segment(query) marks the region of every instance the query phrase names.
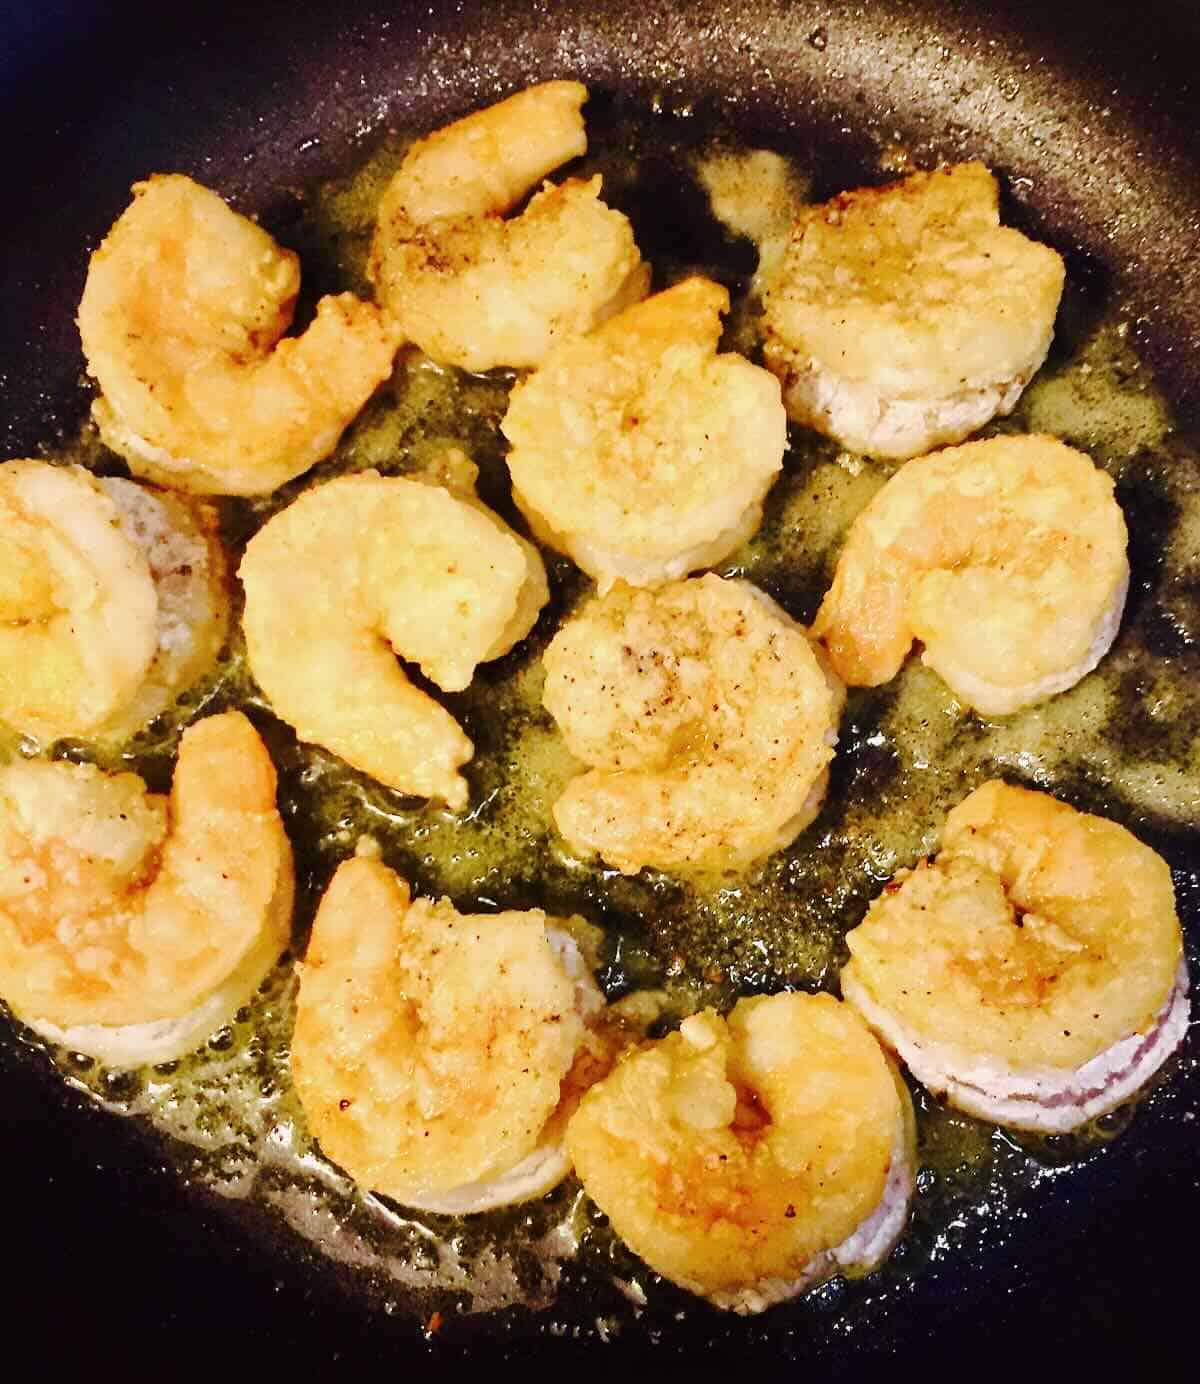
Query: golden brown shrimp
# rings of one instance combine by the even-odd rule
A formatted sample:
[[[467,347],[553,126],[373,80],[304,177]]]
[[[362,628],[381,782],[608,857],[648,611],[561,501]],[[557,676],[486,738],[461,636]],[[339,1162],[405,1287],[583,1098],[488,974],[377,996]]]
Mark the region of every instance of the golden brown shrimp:
[[[457,769],[471,757],[473,745],[446,710],[409,681],[395,655],[411,659],[438,686],[449,692],[467,687],[477,664],[501,656],[528,633],[548,595],[545,572],[536,550],[475,499],[417,480],[366,472],[341,477],[307,491],[265,525],[249,543],[239,572],[246,591],[244,625],[251,670],[278,713],[303,739],[322,745],[395,790],[443,800],[457,811],[467,804],[467,786]]]
[[[672,580],[722,560],[761,524],[763,499],[781,468],[786,439],[786,419],[773,376],[734,353],[718,354],[722,315],[729,307],[728,292],[716,283],[693,277],[624,311],[586,338],[559,346],[538,371],[514,388],[501,429],[512,445],[508,460],[516,500],[540,539],[569,555],[606,590],[617,579],[642,587]]]
[[[106,741],[121,740],[147,723],[211,666],[224,640],[230,611],[226,569],[213,511],[201,503],[119,479],[97,479],[79,467],[60,467],[34,459],[0,464],[0,719],[44,744],[68,735]]]
[[[246,1002],[288,943],[293,891],[292,854],[275,803],[275,774],[266,748],[242,714],[228,713],[196,721],[182,736],[170,800],[148,792],[141,778],[64,762],[16,761],[0,768],[0,992],[22,1021],[63,1045],[121,1067],[168,1060],[196,1047]]]
[[[786,845],[814,818],[824,794],[845,693],[801,628],[756,587],[710,575],[646,592],[620,586],[588,604],[561,629],[546,650],[544,703],[556,719],[570,750],[593,768],[572,780],[554,807],[555,822],[568,843],[631,874],[643,866],[725,868],[747,863]]]
[[[322,298],[310,326],[299,337],[282,338],[291,321],[300,281],[297,256],[280,248],[266,232],[228,207],[216,194],[181,175],[158,175],[134,186],[134,200],[92,257],[78,314],[86,363],[102,390],[92,412],[105,443],[126,458],[135,473],[167,486],[200,493],[251,495],[268,493],[328,456],[346,427],[390,369],[399,338],[376,307],[347,294]]]
[[[842,973],[842,992],[923,1083],[981,1119],[1050,1132],[1065,1132],[1117,1106],[1143,1085],[1182,1041],[1188,1024],[1187,976],[1170,872],[1162,858],[1112,821],[1074,810],[1044,794],[991,781],[974,791],[948,815],[939,856],[897,876],[847,939],[852,957]]]
[[[302,974],[291,1060],[293,1078],[310,1128],[326,1153],[363,1185],[411,1207],[462,1215],[540,1196],[558,1183],[570,1168],[563,1145],[564,1120],[578,1093],[573,1086],[577,1063],[586,1066],[589,1025],[604,1003],[571,937],[541,912],[462,916],[446,901],[412,900],[407,884],[377,860],[362,856],[341,864],[320,905]]]
[[[863,1275],[883,1261],[903,1229],[914,1184],[914,1123],[908,1093],[884,1054],[852,1009],[829,996],[792,993],[740,1000],[726,1021],[710,1009],[686,1019],[677,1032],[628,1055],[584,1096],[568,1126],[567,1145],[578,1175],[619,1236],[657,1272],[715,1304],[745,1314],[763,1310],[838,1272]]]
[[[916,638],[924,643],[923,659],[964,703],[987,715],[1004,715],[1070,688],[1096,666],[1116,637],[1128,584],[1127,533],[1110,478],[1084,455],[1047,436],[1021,435],[974,442],[910,462],[881,489],[852,524],[836,573],[811,630],[827,647],[834,668],[849,686],[877,685],[896,675]]]
[[[578,82],[556,81],[537,85],[435,132],[414,145],[383,195],[369,269],[381,301],[407,337],[435,360],[477,372],[501,365],[519,367],[539,364],[556,340],[584,333],[621,307],[644,296],[650,281],[626,218],[600,201],[601,177],[544,186],[517,218],[503,217],[552,170],[585,152],[587,145],[580,109],[588,93]]]
[[[981,163],[968,163],[913,175],[891,186],[853,191],[801,212],[782,260],[772,268],[765,297],[766,360],[784,383],[784,399],[791,417],[829,435],[854,452],[905,459],[963,439],[998,414],[1010,414],[1024,388],[1046,357],[1064,281],[1064,263],[1054,251],[1000,225],[996,179]]]

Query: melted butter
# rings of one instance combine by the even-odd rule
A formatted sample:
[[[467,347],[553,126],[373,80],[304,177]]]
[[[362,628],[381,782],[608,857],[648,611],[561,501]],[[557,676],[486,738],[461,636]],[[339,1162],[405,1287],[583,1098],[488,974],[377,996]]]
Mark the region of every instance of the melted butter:
[[[696,158],[696,175],[707,192],[714,217],[735,233],[758,246],[759,260],[754,282],[756,287],[765,282],[780,263],[786,251],[798,209],[809,200],[810,180],[801,176],[791,162],[775,152],[763,149],[747,151],[724,149]]]
[[[368,299],[373,295],[366,271],[378,203],[410,144],[410,139],[393,137],[384,141],[346,176],[331,178],[310,189],[303,205],[303,213],[295,234],[288,237],[288,244],[301,254],[304,277],[320,279],[319,292],[348,290]],[[326,281],[334,286],[332,290],[324,285]]]
[[[729,1005],[739,993],[793,987],[835,989],[844,936],[891,873],[935,848],[945,812],[975,784],[996,773],[1044,788],[1154,834],[1193,825],[1200,814],[1200,455],[1173,431],[1169,411],[1133,352],[1118,304],[1103,312],[1072,296],[1050,362],[1001,429],[1054,430],[1110,468],[1129,522],[1135,581],[1119,639],[1100,669],[1069,693],[1001,722],[971,716],[915,656],[890,686],[851,693],[824,810],[790,848],[744,874],[682,880],[646,871],[633,879],[573,858],[554,834],[550,807],[575,766],[541,703],[541,651],[563,617],[591,589],[570,564],[547,552],[553,597],[531,638],[506,658],[482,668],[468,691],[443,699],[474,740],[470,810],[462,819],[390,792],[275,723],[249,675],[237,635],[212,678],[130,745],[102,756],[79,744],[55,752],[137,770],[165,789],[181,728],[201,712],[231,704],[247,706],[265,735],[280,773],[280,799],[300,867],[296,952],[331,871],[368,834],[421,893],[450,895],[461,909],[540,907],[601,925],[600,979],[635,1031],[661,1032],[707,1004]],[[595,1329],[607,1335],[645,1302],[688,1305],[613,1240],[572,1179],[540,1202],[463,1221],[408,1214],[356,1187],[312,1145],[286,1070],[294,1000],[294,972],[284,964],[232,1026],[199,1053],[167,1068],[117,1074],[58,1052],[65,1077],[109,1109],[147,1120],[166,1137],[179,1171],[227,1197],[257,1201],[385,1301],[386,1310],[470,1312],[557,1302],[569,1321],[594,1322],[602,1287],[615,1314]],[[729,286],[735,301],[726,341],[755,354],[754,250],[710,215],[704,185],[735,232],[774,233],[745,202],[765,168],[775,180],[771,217],[804,186],[804,171],[720,144],[707,147],[641,120],[601,127],[582,170],[603,172],[606,198],[630,214],[659,286],[692,271],[711,273]],[[375,467],[388,474],[432,474],[447,443],[463,447],[480,466],[480,495],[514,523],[498,429],[512,375],[465,376],[407,352],[328,461],[272,498],[224,503],[224,531],[234,560],[255,528],[302,489],[341,472]],[[1091,1156],[1132,1117],[1132,1108],[1070,1140],[1019,1139],[955,1112],[916,1090],[921,1177],[910,1231],[868,1291],[879,1292],[964,1249],[985,1225],[1002,1226],[1029,1190]],[[721,570],[757,581],[801,621],[813,618],[848,525],[891,473],[794,428],[782,476],[768,499],[763,527]],[[311,189],[285,234],[320,289],[365,290],[364,268],[377,198],[407,145],[392,137],[352,172]],[[116,465],[89,427],[61,456],[104,471]],[[564,1286],[563,1264],[582,1258],[578,1300]]]
[[[1048,432],[1088,451],[1096,459],[1125,458],[1162,443],[1171,431],[1169,410],[1140,367],[1140,362],[1128,342],[1129,324],[1118,313],[1108,317],[1066,360],[1043,370],[1022,397],[1019,416],[1028,432]]]

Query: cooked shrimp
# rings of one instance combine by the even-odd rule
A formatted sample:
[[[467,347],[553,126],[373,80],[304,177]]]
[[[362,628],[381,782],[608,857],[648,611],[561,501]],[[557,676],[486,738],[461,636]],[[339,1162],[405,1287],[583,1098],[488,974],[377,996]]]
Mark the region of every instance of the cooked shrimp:
[[[120,1066],[166,1061],[195,1048],[246,1002],[287,945],[293,892],[292,854],[275,803],[275,776],[267,751],[244,715],[230,712],[195,722],[182,736],[170,800],[150,792],[135,774],[106,775],[91,765],[19,760],[0,768],[0,992],[24,1023],[69,1048]]]
[[[814,818],[824,794],[845,693],[801,628],[756,587],[710,575],[647,592],[620,586],[588,604],[561,629],[546,650],[544,704],[554,716],[572,753],[593,767],[570,782],[552,811],[567,843],[633,874],[642,866],[727,868],[758,859],[786,845]]]
[[[765,293],[766,360],[784,383],[784,399],[791,417],[831,436],[850,450],[883,457],[907,458],[965,438],[995,416],[1011,413],[1023,389],[1046,357],[1064,281],[1064,263],[1054,251],[999,223],[997,181],[981,163],[969,163],[911,176],[887,187],[852,191],[802,213]]]
[[[722,313],[729,308],[728,292],[716,283],[694,277],[624,311],[584,339],[559,346],[536,373],[515,387],[501,428],[512,445],[508,459],[516,501],[541,539],[569,555],[606,590],[618,578],[638,587],[663,583],[722,560],[759,527],[764,497],[781,468],[786,441],[786,417],[772,375],[733,353],[717,355]]]
[[[508,221],[502,218],[549,173],[587,150],[581,107],[588,93],[578,82],[555,81],[532,87],[440,130],[414,145],[383,195],[368,271],[382,302],[406,336],[437,361],[475,371],[537,365],[558,339],[583,333],[621,307],[645,295],[650,268],[642,263],[628,219],[600,201],[601,178],[575,179],[537,191],[522,214]]]
[[[467,786],[457,769],[471,757],[473,745],[447,711],[408,680],[396,655],[415,661],[426,676],[447,692],[466,688],[477,664],[503,655],[528,633],[548,595],[545,571],[535,549],[477,501],[431,484],[369,471],[338,478],[306,492],[264,526],[248,545],[240,572],[246,595],[244,625],[251,670],[278,713],[305,740],[320,744],[395,790],[443,800],[457,811],[467,804]]]
[[[223,642],[230,613],[225,564],[212,511],[205,505],[119,479],[97,479],[79,467],[60,467],[32,459],[0,464],[0,718],[27,735],[46,743],[67,735],[107,741],[120,740],[147,723],[211,666]]]
[[[1053,1132],[1074,1129],[1128,1099],[1182,1042],[1188,1024],[1188,977],[1169,867],[1156,853],[1112,821],[1074,810],[1044,794],[991,781],[974,791],[948,815],[939,856],[898,874],[847,939],[852,957],[842,973],[843,993],[924,1084],[972,1114],[1007,1125]]]
[[[1111,479],[1084,455],[1047,436],[1002,436],[949,449],[909,463],[880,490],[853,523],[832,583],[811,630],[825,644],[836,672],[851,686],[876,686],[896,675],[916,638],[924,643],[923,661],[941,676],[959,699],[986,715],[1005,715],[1070,688],[1097,665],[1116,636],[1128,587],[1127,532]]]
[[[104,442],[125,458],[136,474],[171,487],[201,493],[251,495],[268,493],[325,458],[378,384],[389,375],[398,339],[377,308],[346,294],[321,299],[314,320],[300,337],[281,339],[292,318],[300,280],[297,256],[280,248],[264,230],[232,211],[217,195],[182,175],[156,176],[134,186],[134,200],[92,257],[78,316],[84,354],[101,390],[92,412]]]
[[[914,1184],[914,1123],[909,1095],[888,1060],[853,1010],[829,996],[791,993],[740,1000],[726,1021],[709,1009],[686,1019],[677,1032],[626,1057],[584,1096],[568,1126],[567,1147],[581,1181],[622,1239],[658,1273],[715,1304],[744,1314],[761,1311],[838,1272],[866,1274],[884,1260],[903,1229]]]
[[[363,856],[341,864],[320,905],[302,973],[291,1059],[293,1078],[311,1130],[327,1155],[365,1186],[411,1207],[462,1215],[540,1196],[558,1183],[570,1168],[563,1145],[565,1117],[577,1097],[574,1080],[587,1065],[588,1025],[604,1007],[602,998],[570,936],[539,911],[462,916],[446,901],[412,900],[407,884],[377,860]]]

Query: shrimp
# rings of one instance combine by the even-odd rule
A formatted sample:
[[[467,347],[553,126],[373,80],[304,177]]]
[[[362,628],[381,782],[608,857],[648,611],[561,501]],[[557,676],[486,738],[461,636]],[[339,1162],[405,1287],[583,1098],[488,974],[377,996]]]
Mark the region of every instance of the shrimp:
[[[567,1146],[578,1176],[621,1238],[658,1273],[721,1308],[748,1315],[784,1301],[835,1273],[866,1274],[884,1260],[903,1229],[914,1186],[915,1128],[910,1099],[896,1072],[854,1010],[829,996],[789,993],[740,1000],[726,1020],[710,1009],[685,1019],[678,1031],[627,1056],[584,1096],[568,1125]]]
[[[205,494],[255,495],[268,493],[327,457],[377,385],[388,376],[399,338],[376,307],[347,294],[322,298],[310,326],[298,337],[281,339],[291,321],[300,280],[298,259],[252,222],[232,211],[215,193],[181,175],[158,175],[133,186],[134,199],[92,257],[78,317],[84,355],[101,391],[91,410],[104,442],[125,458],[136,474],[170,487]]]
[[[772,270],[764,297],[767,364],[784,382],[784,399],[791,417],[830,436],[852,451],[901,460],[967,437],[994,416],[1009,414],[1046,356],[1065,279],[1060,255],[999,223],[997,180],[981,163],[968,163],[913,175],[893,185],[850,192],[800,213],[782,261]]]
[[[1188,1025],[1188,978],[1169,867],[1160,856],[1112,821],[1075,810],[1047,795],[990,780],[949,813],[937,858],[899,873],[847,938],[851,958],[841,974],[843,995],[924,1084],[975,1116],[1018,1127],[1061,1134],[1122,1104],[1147,1081],[1182,1041]]]
[[[648,291],[650,271],[642,262],[628,218],[600,202],[601,178],[575,179],[537,191],[522,214],[505,222],[504,216],[548,173],[587,150],[581,107],[588,93],[578,82],[556,81],[535,86],[437,131],[414,145],[382,197],[368,271],[381,301],[406,336],[436,361],[473,371],[538,365],[557,340],[582,333]]]
[[[247,718],[234,711],[195,722],[182,736],[170,800],[150,792],[134,773],[108,775],[88,764],[18,760],[0,768],[0,993],[22,1021],[47,1038],[118,1067],[163,1062],[195,1049],[247,1001],[288,944],[293,892],[292,854],[275,802],[275,775],[268,753]]]
[[[570,781],[552,810],[559,830],[574,849],[598,855],[627,874],[645,866],[723,868],[749,863],[787,845],[816,815],[826,787],[844,692],[800,627],[755,586],[710,575],[646,592],[620,586],[588,604],[559,631],[545,652],[544,704],[556,720],[571,752],[594,767]]]
[[[540,539],[572,557],[605,591],[618,579],[639,587],[667,582],[722,560],[761,524],[763,498],[781,469],[786,440],[786,419],[777,382],[765,371],[733,353],[717,354],[722,315],[729,307],[728,291],[714,282],[693,277],[622,312],[586,338],[559,346],[538,371],[514,388],[501,429],[512,445],[508,460],[516,501]]]
[[[227,575],[214,512],[207,505],[116,478],[97,479],[78,466],[59,467],[38,460],[14,460],[0,466],[0,719],[44,745],[67,735],[116,743],[149,722],[211,667],[223,643],[230,615]]]
[[[569,1167],[563,1144],[565,1118],[578,1096],[573,1083],[587,1067],[588,1026],[603,1009],[603,1000],[571,936],[540,911],[479,916],[459,915],[448,901],[413,900],[407,884],[378,860],[364,854],[341,864],[320,904],[301,978],[290,1069],[310,1129],[326,1154],[362,1185],[416,1209],[463,1215],[541,1196],[562,1180]]]
[[[471,742],[446,710],[408,680],[395,654],[419,663],[423,673],[446,692],[468,686],[477,664],[505,654],[529,632],[549,595],[545,572],[537,551],[476,500],[421,481],[366,472],[337,478],[306,492],[265,524],[246,549],[240,572],[246,595],[244,626],[251,669],[275,710],[305,740],[319,744],[390,787],[409,794],[440,798],[457,811],[466,805],[469,790],[457,770],[474,752]]]
[[[1086,457],[1050,436],[1002,436],[949,449],[909,463],[882,488],[852,524],[830,588],[812,625],[812,634],[824,642],[836,672],[851,686],[876,686],[897,674],[915,638],[924,642],[923,662],[936,671],[960,700],[987,716],[1003,716],[1068,689],[1097,665],[1116,637],[1128,587],[1127,532],[1111,479]]]

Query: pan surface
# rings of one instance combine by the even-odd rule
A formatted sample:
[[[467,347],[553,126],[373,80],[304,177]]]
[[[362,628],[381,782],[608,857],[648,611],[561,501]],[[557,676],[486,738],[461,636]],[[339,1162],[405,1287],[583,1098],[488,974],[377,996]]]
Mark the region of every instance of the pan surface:
[[[1095,6],[1018,4],[612,3],[466,4],[217,7],[171,16],[140,6],[54,5],[0,19],[0,106],[12,135],[10,197],[0,235],[0,457],[35,454],[78,429],[89,400],[73,319],[89,251],[125,204],[130,183],[154,169],[187,171],[285,234],[293,191],[333,171],[388,126],[425,128],[536,79],[578,75],[619,108],[654,106],[796,154],[813,172],[817,196],[877,176],[880,147],[902,144],[917,162],[980,156],[1008,178],[1012,217],[1068,254],[1071,276],[1098,300],[1121,299],[1180,419],[1195,427],[1200,414],[1200,147],[1192,72],[1200,21],[1190,4],[1152,3],[1096,17]],[[742,1324],[679,1301],[628,1322],[606,1347],[595,1332],[590,1285],[563,1271],[562,1310],[475,1318],[455,1339],[474,1352],[500,1350],[540,1365],[585,1356],[611,1369],[630,1361],[808,1358],[849,1362],[900,1351],[1000,1349],[1047,1329],[1064,1358],[1085,1359],[1139,1339],[1146,1313],[1161,1321],[1181,1298],[1189,1235],[1200,1220],[1200,1074],[1194,1034],[1170,1080],[1112,1145],[994,1206],[969,1201],[945,1224],[922,1269],[878,1287],[831,1288],[800,1310]],[[49,1349],[80,1358],[193,1341],[200,1352],[237,1344],[239,1359],[396,1361],[432,1350],[447,1364],[460,1346],[425,1342],[416,1323],[262,1212],[186,1188],[155,1138],[77,1097],[35,1052],[0,1042],[11,1263],[25,1266],[8,1300],[13,1319],[58,1326]],[[1173,863],[1194,967],[1200,926],[1195,837],[1131,820]],[[1195,658],[1194,627],[1161,632],[1176,657]],[[1153,534],[1142,551],[1144,600],[1153,601]]]

